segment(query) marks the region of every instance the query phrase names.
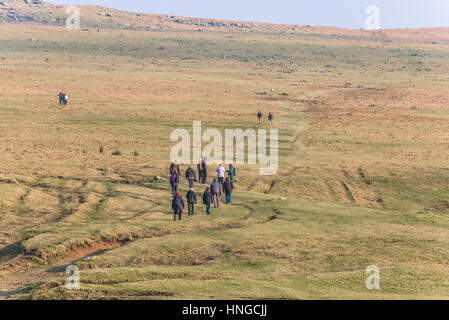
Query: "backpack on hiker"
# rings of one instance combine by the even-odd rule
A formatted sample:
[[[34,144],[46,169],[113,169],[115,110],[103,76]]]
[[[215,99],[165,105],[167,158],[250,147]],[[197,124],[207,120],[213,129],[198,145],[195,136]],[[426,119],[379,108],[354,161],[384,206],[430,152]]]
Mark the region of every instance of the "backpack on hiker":
[[[177,195],[174,200],[174,205],[177,207],[179,207],[181,202],[180,199],[179,195],[178,197]]]

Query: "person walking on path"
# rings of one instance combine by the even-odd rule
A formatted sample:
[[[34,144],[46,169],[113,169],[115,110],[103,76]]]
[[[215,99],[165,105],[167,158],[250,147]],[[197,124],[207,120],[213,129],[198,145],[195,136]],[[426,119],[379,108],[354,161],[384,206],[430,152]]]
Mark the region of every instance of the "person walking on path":
[[[272,125],[273,119],[273,115],[270,111],[269,115],[269,119],[270,125]]]
[[[221,188],[224,182],[225,173],[226,171],[223,165],[221,163],[220,165],[217,169],[217,175],[218,181],[220,188],[220,196],[221,194]]]
[[[186,197],[188,204],[188,215],[191,216],[195,214],[194,209],[195,204],[197,204],[197,199],[196,194],[193,188],[191,188],[187,193]]]
[[[207,165],[205,157],[204,159],[200,159],[200,160],[197,166],[198,168],[199,176],[199,180],[201,184],[206,184],[207,176]]]
[[[60,106],[63,105],[64,97],[65,93],[64,95],[61,91],[59,94],[59,104]]]
[[[190,189],[194,188],[193,187],[193,183],[196,179],[195,171],[192,169],[190,165],[186,171],[186,175],[185,173],[186,178],[188,181]]]
[[[202,181],[203,184],[206,184],[207,180],[207,159],[203,158],[202,163],[203,172]]]
[[[229,166],[229,170],[227,172],[229,177],[232,182],[233,184],[234,182],[235,177],[237,174],[237,170],[233,166],[231,163]]]
[[[226,194],[226,205],[231,205],[232,203],[232,193],[234,189],[234,183],[227,177],[225,182],[224,183],[224,190]]]
[[[170,175],[175,174],[176,174],[180,177],[181,176],[180,171],[180,167],[178,161],[174,161],[176,162],[172,162],[170,166]]]
[[[210,215],[211,211],[211,204],[213,200],[212,194],[209,187],[207,187],[206,190],[203,195],[203,202],[206,206],[206,214],[209,215]]]
[[[59,97],[59,105],[67,105],[68,101],[68,95],[64,93],[60,92]]]
[[[179,176],[175,173],[173,173],[170,177],[170,184],[172,188],[172,192],[173,198],[175,197],[177,192],[178,192],[179,182]]]
[[[178,192],[173,199],[172,204],[172,208],[174,212],[174,221],[176,221],[178,217],[179,222],[180,221],[182,220],[182,214],[185,207],[183,198],[182,198],[180,193]]]
[[[198,171],[199,175],[199,183],[203,184],[203,177],[204,167],[204,163],[203,159],[200,159],[197,166]]]
[[[221,186],[219,182],[218,183],[216,179],[215,178],[212,184],[210,189],[213,197],[213,200],[214,208],[219,208],[220,204],[221,188]]]
[[[261,124],[261,120],[263,115],[262,114],[260,110],[258,114],[257,117],[258,115],[259,124]]]

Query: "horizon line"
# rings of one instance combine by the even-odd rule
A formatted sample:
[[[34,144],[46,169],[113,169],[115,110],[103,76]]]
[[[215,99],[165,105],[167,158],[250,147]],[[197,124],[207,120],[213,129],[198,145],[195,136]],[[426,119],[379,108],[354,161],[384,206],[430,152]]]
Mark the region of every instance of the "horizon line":
[[[53,0],[42,0],[42,2],[57,6],[65,6],[74,5],[80,7],[94,7],[117,11],[130,13],[134,14],[153,15],[166,16],[170,16],[182,18],[199,19],[205,19],[219,21],[223,21],[259,24],[265,24],[277,26],[311,27],[320,27],[341,29],[345,30],[360,31],[369,31],[374,32],[394,30],[415,30],[438,29],[448,29],[449,25],[447,26],[416,27],[399,27],[389,28],[369,29],[361,27],[345,27],[333,25],[320,24],[298,24],[288,23],[272,22],[252,20],[227,19],[202,16],[177,15],[173,14],[165,13],[150,12],[146,11],[133,11],[105,6],[101,5],[89,4],[56,4],[51,1]]]

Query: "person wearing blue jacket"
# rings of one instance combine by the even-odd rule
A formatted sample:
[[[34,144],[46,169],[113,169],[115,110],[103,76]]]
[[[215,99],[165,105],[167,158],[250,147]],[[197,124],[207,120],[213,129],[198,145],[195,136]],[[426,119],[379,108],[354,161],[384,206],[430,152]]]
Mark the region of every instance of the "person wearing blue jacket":
[[[263,115],[260,110],[258,114],[257,117],[258,115],[259,124],[261,124],[261,120],[263,116]]]
[[[207,166],[206,159],[201,159],[198,164],[197,166],[199,174],[199,177],[200,183],[205,184],[206,184],[207,176]]]
[[[180,193],[178,192],[177,192],[174,197],[172,201],[172,207],[174,214],[174,221],[176,221],[178,217],[179,222],[180,220],[181,222],[182,218],[183,211],[185,207],[184,201]]]

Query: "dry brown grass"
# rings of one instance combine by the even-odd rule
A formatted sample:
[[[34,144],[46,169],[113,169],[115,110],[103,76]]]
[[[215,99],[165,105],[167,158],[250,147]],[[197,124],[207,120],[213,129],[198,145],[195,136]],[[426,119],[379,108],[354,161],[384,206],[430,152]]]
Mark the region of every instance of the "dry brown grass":
[[[267,33],[191,32],[184,30],[162,32],[114,30],[69,31],[63,28],[21,25],[0,25],[0,153],[2,165],[0,172],[0,262],[7,272],[0,282],[10,292],[41,280],[58,280],[16,293],[16,297],[55,298],[86,298],[143,297],[155,292],[168,292],[175,298],[356,298],[441,297],[447,294],[446,269],[441,267],[447,260],[447,202],[449,183],[447,176],[448,106],[448,46],[428,44],[429,39],[445,39],[445,30],[367,32],[319,28],[297,28],[294,35],[273,33],[287,26],[260,26]],[[173,128],[191,128],[193,120],[202,120],[204,128],[257,127],[255,116],[258,111],[275,113],[275,124],[280,130],[280,170],[275,177],[259,177],[257,167],[240,165],[235,206],[228,210],[219,210],[211,217],[199,216],[174,225],[169,207],[170,194],[166,178],[171,145],[168,139]],[[65,292],[61,285],[63,266],[76,262],[85,272],[86,286],[80,294]],[[377,263],[384,269],[385,291],[371,294],[363,288],[366,265]],[[69,92],[69,106],[58,109],[56,94],[62,90]],[[85,256],[113,248],[95,258]],[[433,57],[415,56],[428,51]],[[121,283],[120,290],[110,284]],[[39,275],[36,280],[27,270]],[[255,54],[269,58],[251,58]],[[384,37],[395,42],[381,42]],[[111,156],[117,149],[121,156]]]

